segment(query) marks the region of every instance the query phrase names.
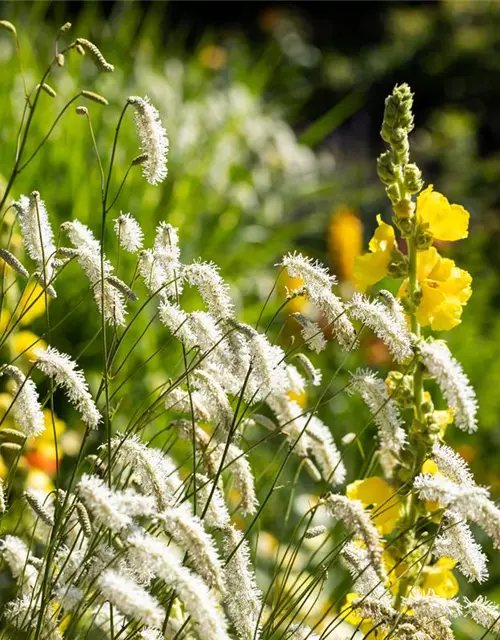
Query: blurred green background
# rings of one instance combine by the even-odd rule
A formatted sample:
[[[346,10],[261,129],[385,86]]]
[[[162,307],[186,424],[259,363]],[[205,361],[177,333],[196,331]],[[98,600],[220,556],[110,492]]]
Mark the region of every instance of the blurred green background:
[[[99,148],[107,159],[119,112],[127,95],[148,95],[160,112],[170,137],[169,176],[163,185],[149,189],[138,171],[132,172],[114,210],[130,211],[140,222],[151,244],[155,225],[163,219],[179,227],[183,259],[215,260],[230,283],[245,320],[255,322],[277,274],[275,265],[283,254],[296,248],[330,265],[341,281],[341,290],[348,296],[352,289],[352,260],[373,232],[377,212],[389,220],[390,207],[376,175],[375,160],[383,145],[378,135],[384,99],[396,82],[408,82],[415,93],[416,128],[411,138],[413,160],[423,169],[424,178],[453,202],[462,203],[471,213],[471,238],[439,249],[473,274],[473,297],[465,309],[462,325],[445,336],[477,390],[480,406],[478,433],[468,437],[451,427],[449,436],[472,466],[479,482],[491,486],[494,498],[500,497],[500,314],[500,210],[500,2],[209,3],[117,2],[1,2],[0,16],[17,24],[27,82],[35,85],[52,53],[57,29],[69,19],[73,22],[72,36],[89,37],[115,66],[114,74],[99,74],[89,60],[68,55],[65,68],[57,69],[51,81],[58,97],[41,96],[43,104],[34,122],[30,145],[36,146],[64,104],[83,87],[106,96],[109,106],[88,103]],[[46,145],[16,183],[13,198],[38,188],[55,224],[75,215],[97,232],[99,225],[99,173],[85,121],[69,109]],[[54,319],[61,318],[74,307],[70,322],[62,324],[59,347],[77,355],[85,347],[82,363],[98,377],[98,344],[85,345],[100,326],[98,315],[89,318],[84,306],[75,307],[87,285],[74,264],[58,299],[50,305]],[[10,37],[0,34],[1,89],[0,94],[0,181],[9,175],[23,100],[22,82]],[[342,393],[323,406],[320,413],[339,440],[346,433],[362,429],[368,417],[360,403]],[[147,334],[129,361],[130,371],[142,365],[141,377],[133,387],[131,404],[162,380],[155,362],[144,366],[144,359],[165,341],[161,332]],[[128,118],[121,132],[112,190],[116,189],[138,147],[133,122]],[[378,341],[366,339],[360,354],[350,358],[348,369],[365,362],[384,372],[390,361]],[[343,359],[332,345],[316,360],[328,381]],[[273,464],[274,444],[250,459],[258,475]],[[486,593],[493,598],[500,596],[500,561],[493,562]],[[348,480],[353,480],[363,463],[361,452],[347,453]],[[297,330],[284,314],[275,322],[285,342]],[[283,299],[281,282],[267,312],[269,318]],[[271,508],[260,527],[277,534]],[[332,382],[332,395],[344,385],[348,373],[342,373]],[[306,482],[300,487],[304,500],[316,489]],[[475,629],[464,623],[463,637],[474,637]],[[36,334],[44,324],[39,318],[28,328]],[[119,276],[131,264],[121,261]]]

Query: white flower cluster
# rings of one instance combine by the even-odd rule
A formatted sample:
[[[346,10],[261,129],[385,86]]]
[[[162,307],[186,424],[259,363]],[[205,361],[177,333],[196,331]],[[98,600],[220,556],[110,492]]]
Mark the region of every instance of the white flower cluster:
[[[166,131],[161,121],[158,110],[151,103],[147,96],[143,98],[136,96],[132,96],[128,98],[128,103],[132,105],[135,111],[135,122],[140,142],[140,148],[142,153],[147,155],[146,159],[142,162],[143,174],[145,178],[152,186],[163,182],[167,175],[167,156],[169,147],[169,143]]]

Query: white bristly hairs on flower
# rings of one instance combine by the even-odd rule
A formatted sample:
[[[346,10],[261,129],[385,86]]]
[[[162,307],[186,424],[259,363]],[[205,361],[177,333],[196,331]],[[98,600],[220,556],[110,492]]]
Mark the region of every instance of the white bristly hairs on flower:
[[[123,213],[121,212],[119,217],[115,219],[114,231],[119,240],[120,246],[126,251],[130,253],[136,253],[143,245],[143,232],[137,220],[129,213]]]
[[[156,517],[164,530],[171,538],[187,555],[191,566],[205,581],[211,587],[215,587],[222,593],[224,588],[221,565],[217,549],[213,539],[204,529],[202,523],[198,517],[191,514],[186,505],[182,505],[172,508]]]
[[[369,558],[374,570],[384,585],[387,577],[384,567],[382,555],[383,549],[381,545],[379,533],[372,521],[369,513],[364,508],[361,502],[339,494],[329,494],[325,500],[325,504],[333,518],[343,522],[347,528],[353,532],[355,536],[363,541],[366,547]]]
[[[358,594],[362,596],[370,595],[388,602],[390,601],[388,593],[384,585],[377,574],[373,566],[367,549],[353,542],[349,542],[342,548],[341,552],[342,560],[351,575],[353,582],[353,589]]]
[[[317,525],[305,531],[304,536],[306,539],[310,539],[315,538],[322,535],[327,532],[327,530],[326,526],[322,525]]]
[[[37,636],[42,640],[63,640],[63,637],[57,626],[57,621],[50,617],[48,611],[45,611],[40,629],[38,629],[38,617],[40,614],[40,606],[38,602],[34,602],[32,594],[25,594],[20,598],[13,600],[6,605],[5,610],[5,618],[15,627],[24,631],[38,631]]]
[[[86,505],[97,526],[102,526],[115,532],[119,532],[133,525],[133,516],[152,515],[156,512],[154,497],[141,495],[130,489],[120,492],[111,490],[101,478],[84,474],[77,486],[76,492]]]
[[[113,267],[105,255],[101,266],[101,245],[87,226],[77,220],[62,223],[61,229],[66,232],[73,246],[78,250],[77,259],[81,268],[89,280],[94,298],[99,309],[103,314],[106,321],[115,326],[121,326],[125,324],[126,307],[124,295],[106,279],[113,277]]]
[[[53,265],[56,249],[55,249],[53,232],[49,222],[48,214],[44,202],[40,199],[40,195],[36,190],[30,194],[29,198],[25,196],[21,196],[18,202],[13,203],[16,210],[18,212],[24,246],[30,258],[34,260],[37,265],[38,270],[42,273],[46,282],[50,282],[52,278],[54,269]]]
[[[432,450],[431,457],[438,467],[441,473],[450,479],[460,484],[469,485],[476,485],[473,476],[465,460],[456,452],[450,447],[444,444],[435,443]]]
[[[329,428],[318,418],[313,415],[304,417],[307,424],[306,432],[309,437],[307,446],[309,452],[313,457],[320,470],[324,480],[333,486],[338,486],[344,482],[346,475],[346,469]]]
[[[257,586],[253,569],[250,562],[250,552],[247,540],[240,531],[232,525],[225,531],[224,542],[224,554],[227,559],[231,555],[226,565],[224,573],[225,577],[226,593],[225,602],[229,616],[238,636],[239,640],[258,640],[261,636],[260,630],[257,625],[261,606],[262,595]]]
[[[196,478],[199,485],[197,489],[197,500],[199,502],[202,513],[210,497],[210,502],[204,516],[203,521],[204,525],[210,529],[225,529],[230,523],[230,516],[222,492],[217,486],[214,489],[214,482],[204,475],[197,473]]]
[[[161,627],[165,616],[165,611],[160,605],[157,599],[152,596],[142,587],[126,576],[113,570],[107,570],[100,575],[97,581],[97,585],[103,596],[123,614],[145,625],[155,627]]]
[[[378,435],[382,448],[389,447],[393,454],[397,456],[405,444],[407,439],[399,409],[391,398],[386,384],[371,371],[360,368],[351,376],[351,384],[347,392],[351,394],[355,391],[360,395],[372,413],[374,421],[378,429]]]
[[[462,616],[462,608],[459,602],[453,598],[444,598],[433,595],[426,595],[416,592],[404,599],[405,605],[414,610],[416,616],[420,618],[425,622],[433,621],[439,618],[447,621],[451,618],[456,618]]]
[[[482,596],[478,596],[473,602],[465,598],[465,612],[478,624],[489,631],[493,634],[500,634],[500,606],[490,601],[486,598]]]
[[[35,353],[37,358],[35,366],[47,376],[54,380],[55,385],[64,389],[69,400],[80,414],[85,424],[91,428],[96,428],[102,418],[89,391],[87,383],[82,370],[78,369],[76,363],[67,354],[61,353],[53,347],[48,347],[46,350],[42,349],[36,349]]]
[[[142,164],[144,178],[152,185],[156,185],[164,181],[167,175],[167,156],[169,147],[169,143],[166,131],[161,121],[158,110],[151,103],[147,96],[143,98],[136,96],[132,96],[128,98],[127,102],[132,105],[135,111],[135,122],[140,142],[140,148],[142,153],[147,154],[147,158]]]
[[[259,503],[255,491],[255,480],[248,459],[242,450],[234,444],[230,444],[226,451],[226,455],[224,459],[224,469],[230,473],[233,483],[234,488],[240,493],[241,503],[239,508],[243,516],[255,514]],[[224,452],[226,448],[225,443],[221,443],[210,452],[210,456],[216,469],[221,465]]]
[[[157,500],[159,509],[163,510],[172,505],[179,496],[179,489],[183,486],[176,470],[176,466],[168,456],[160,449],[149,447],[141,441],[135,433],[123,438],[119,433],[111,442],[111,449],[116,460],[125,468],[133,471],[133,477],[144,493],[153,495]]]
[[[205,399],[199,391],[191,391],[190,394],[179,387],[173,387],[165,396],[165,407],[167,411],[172,410],[179,413],[189,415],[193,414],[196,421],[208,422],[210,419],[210,413]]]
[[[479,526],[491,537],[495,547],[500,550],[500,510],[489,498],[489,491],[485,488],[467,484],[458,484],[443,476],[424,473],[416,477],[414,481],[414,487],[420,497],[427,500],[436,501],[442,506],[454,512],[465,520],[474,522]]]
[[[256,402],[263,400],[270,394],[280,394],[285,391],[287,382],[284,362],[285,356],[284,352],[279,346],[271,344],[267,337],[263,334],[259,333],[247,325],[242,325],[238,324],[242,331],[247,334],[249,338],[247,343],[250,356],[251,371],[245,394],[249,401]]]
[[[474,538],[471,530],[460,516],[451,511],[446,511],[443,516],[441,534],[435,539],[432,551],[434,557],[439,558],[445,557],[454,559],[457,563],[456,568],[470,581],[484,582],[488,578],[487,559],[480,546]]]
[[[210,414],[211,420],[216,428],[220,427],[216,433],[216,436],[219,440],[228,434],[231,430],[234,418],[234,413],[227,396],[223,388],[215,378],[214,376],[202,370],[197,370],[193,372],[193,385],[202,395],[205,400],[205,405]]]
[[[453,356],[444,342],[437,341],[423,343],[420,348],[424,364],[427,369],[436,380],[449,407],[453,411],[455,424],[462,430],[472,434],[477,428],[477,401],[475,393],[467,376],[461,366]]]
[[[224,319],[231,318],[234,314],[233,303],[229,294],[227,284],[220,275],[216,264],[204,262],[194,262],[183,267],[183,278],[189,285],[196,288],[211,314],[217,319]]]
[[[396,362],[400,363],[409,360],[412,355],[412,338],[405,319],[395,315],[389,310],[385,304],[376,300],[370,301],[365,295],[355,292],[349,305],[349,312],[352,317],[358,320],[371,329],[376,335],[381,340],[386,344]]]
[[[321,352],[326,348],[327,344],[323,331],[318,324],[300,313],[292,313],[293,316],[301,326],[301,335],[308,348],[317,353]]]
[[[8,535],[0,540],[0,555],[9,567],[12,577],[16,579],[21,577],[27,566],[29,561],[29,552],[27,547],[21,538],[12,535]]]
[[[356,333],[353,326],[345,312],[345,307],[341,299],[334,294],[331,289],[336,282],[336,278],[328,273],[328,269],[319,263],[298,253],[285,255],[281,263],[291,278],[299,278],[303,281],[307,294],[311,301],[319,310],[325,314],[328,323],[342,348],[346,350],[352,349],[355,345],[356,339]]]
[[[152,571],[161,580],[176,591],[178,597],[184,605],[186,613],[190,616],[200,640],[230,640],[226,627],[226,622],[220,610],[214,597],[203,580],[188,569],[181,565],[173,550],[160,540],[150,535],[136,532],[128,540],[128,550],[127,559],[138,573],[142,571]]]
[[[5,374],[13,378],[15,384],[14,393],[14,400],[11,409],[16,426],[28,437],[35,437],[41,434],[45,429],[45,421],[36,386],[30,378],[26,378],[24,374],[16,367],[12,365],[8,365],[0,370],[0,375]]]
[[[318,369],[316,369],[312,363],[306,355],[302,353],[297,353],[293,358],[300,363],[302,367],[310,381],[313,386],[320,386],[322,379],[322,372]]]

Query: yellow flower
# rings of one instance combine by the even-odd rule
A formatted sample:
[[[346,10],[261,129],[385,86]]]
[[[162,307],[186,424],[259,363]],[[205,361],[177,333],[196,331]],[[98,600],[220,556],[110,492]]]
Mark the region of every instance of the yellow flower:
[[[361,617],[357,611],[358,610],[352,608],[352,603],[361,597],[359,594],[351,592],[347,594],[345,603],[341,609],[342,619],[349,624],[358,629],[364,634],[363,639],[376,640],[381,640],[385,637],[386,633],[382,633],[379,628],[375,628],[376,625],[369,619]]]
[[[353,482],[347,486],[346,494],[349,498],[361,501],[364,507],[373,506],[371,519],[383,536],[393,531],[400,517],[400,513],[401,505],[398,497],[393,487],[386,482],[383,478],[376,476]]]
[[[434,330],[438,331],[451,329],[460,323],[463,307],[467,302],[472,293],[471,286],[472,278],[468,272],[457,267],[453,260],[441,257],[435,248],[432,247],[417,254],[417,276],[422,292],[422,297],[416,313],[416,318],[422,326],[430,326]],[[398,296],[407,295],[408,281],[407,280],[402,284]]]
[[[45,313],[45,303],[46,295],[44,290],[41,286],[34,282],[32,282],[24,290],[19,303],[19,312],[20,316],[19,321],[21,325],[27,325],[37,318]]]
[[[36,360],[35,350],[39,348],[46,349],[47,345],[45,341],[32,332],[27,330],[24,330],[12,335],[10,342],[12,356],[17,356],[21,354],[28,360],[32,361]]]
[[[437,239],[447,241],[454,241],[466,238],[468,234],[469,214],[461,205],[454,204],[450,204],[446,197],[438,192],[433,192],[433,185],[429,185],[417,198],[417,207],[416,209],[417,221]]]
[[[328,228],[328,237],[327,237],[330,260],[340,280],[347,281],[351,281],[353,277],[355,259],[360,256],[362,250],[363,236],[363,226],[361,221],[354,211],[346,207],[341,206],[333,211]]]
[[[26,488],[40,490],[46,493],[50,493],[54,488],[51,478],[43,471],[35,468],[29,469],[26,479]]]
[[[459,585],[452,571],[456,563],[454,559],[443,557],[438,560],[434,565],[426,567],[423,571],[423,581],[421,588],[424,593],[431,591],[437,596],[449,599],[454,597],[459,592]]]
[[[10,314],[6,309],[2,309],[0,312],[0,332],[2,332],[3,333],[6,329],[9,323],[10,318]]]
[[[380,215],[377,216],[378,227],[369,243],[370,252],[356,258],[353,271],[355,285],[358,290],[364,292],[368,286],[372,285],[379,281],[386,275],[391,259],[391,254],[395,244],[395,233],[393,227],[383,222]]]

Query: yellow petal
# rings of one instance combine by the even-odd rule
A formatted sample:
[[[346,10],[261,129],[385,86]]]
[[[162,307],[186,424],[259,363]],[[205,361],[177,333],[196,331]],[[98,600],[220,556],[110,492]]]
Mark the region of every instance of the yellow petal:
[[[354,265],[353,274],[355,286],[358,291],[363,292],[370,286],[378,282],[385,277],[390,261],[390,252],[378,252],[376,253],[369,253],[356,257]]]
[[[38,348],[47,349],[47,343],[31,331],[25,330],[26,331],[21,331],[12,335],[10,341],[10,345],[13,356],[18,356],[22,354],[24,357],[31,361],[35,361],[37,358],[35,352]]]
[[[43,288],[35,282],[31,282],[24,290],[19,303],[19,321],[21,325],[25,325],[29,324],[34,320],[45,313],[45,306],[46,294]]]
[[[375,231],[373,236],[369,243],[369,250],[372,252],[391,252],[395,242],[395,232],[393,227],[382,221],[380,214],[378,214],[377,219],[378,227]]]
[[[417,217],[420,222],[428,225],[428,230],[435,238],[446,241],[455,241],[467,237],[468,233],[469,213],[460,205],[450,204],[446,197],[438,192],[434,192],[431,184],[417,197]]]

